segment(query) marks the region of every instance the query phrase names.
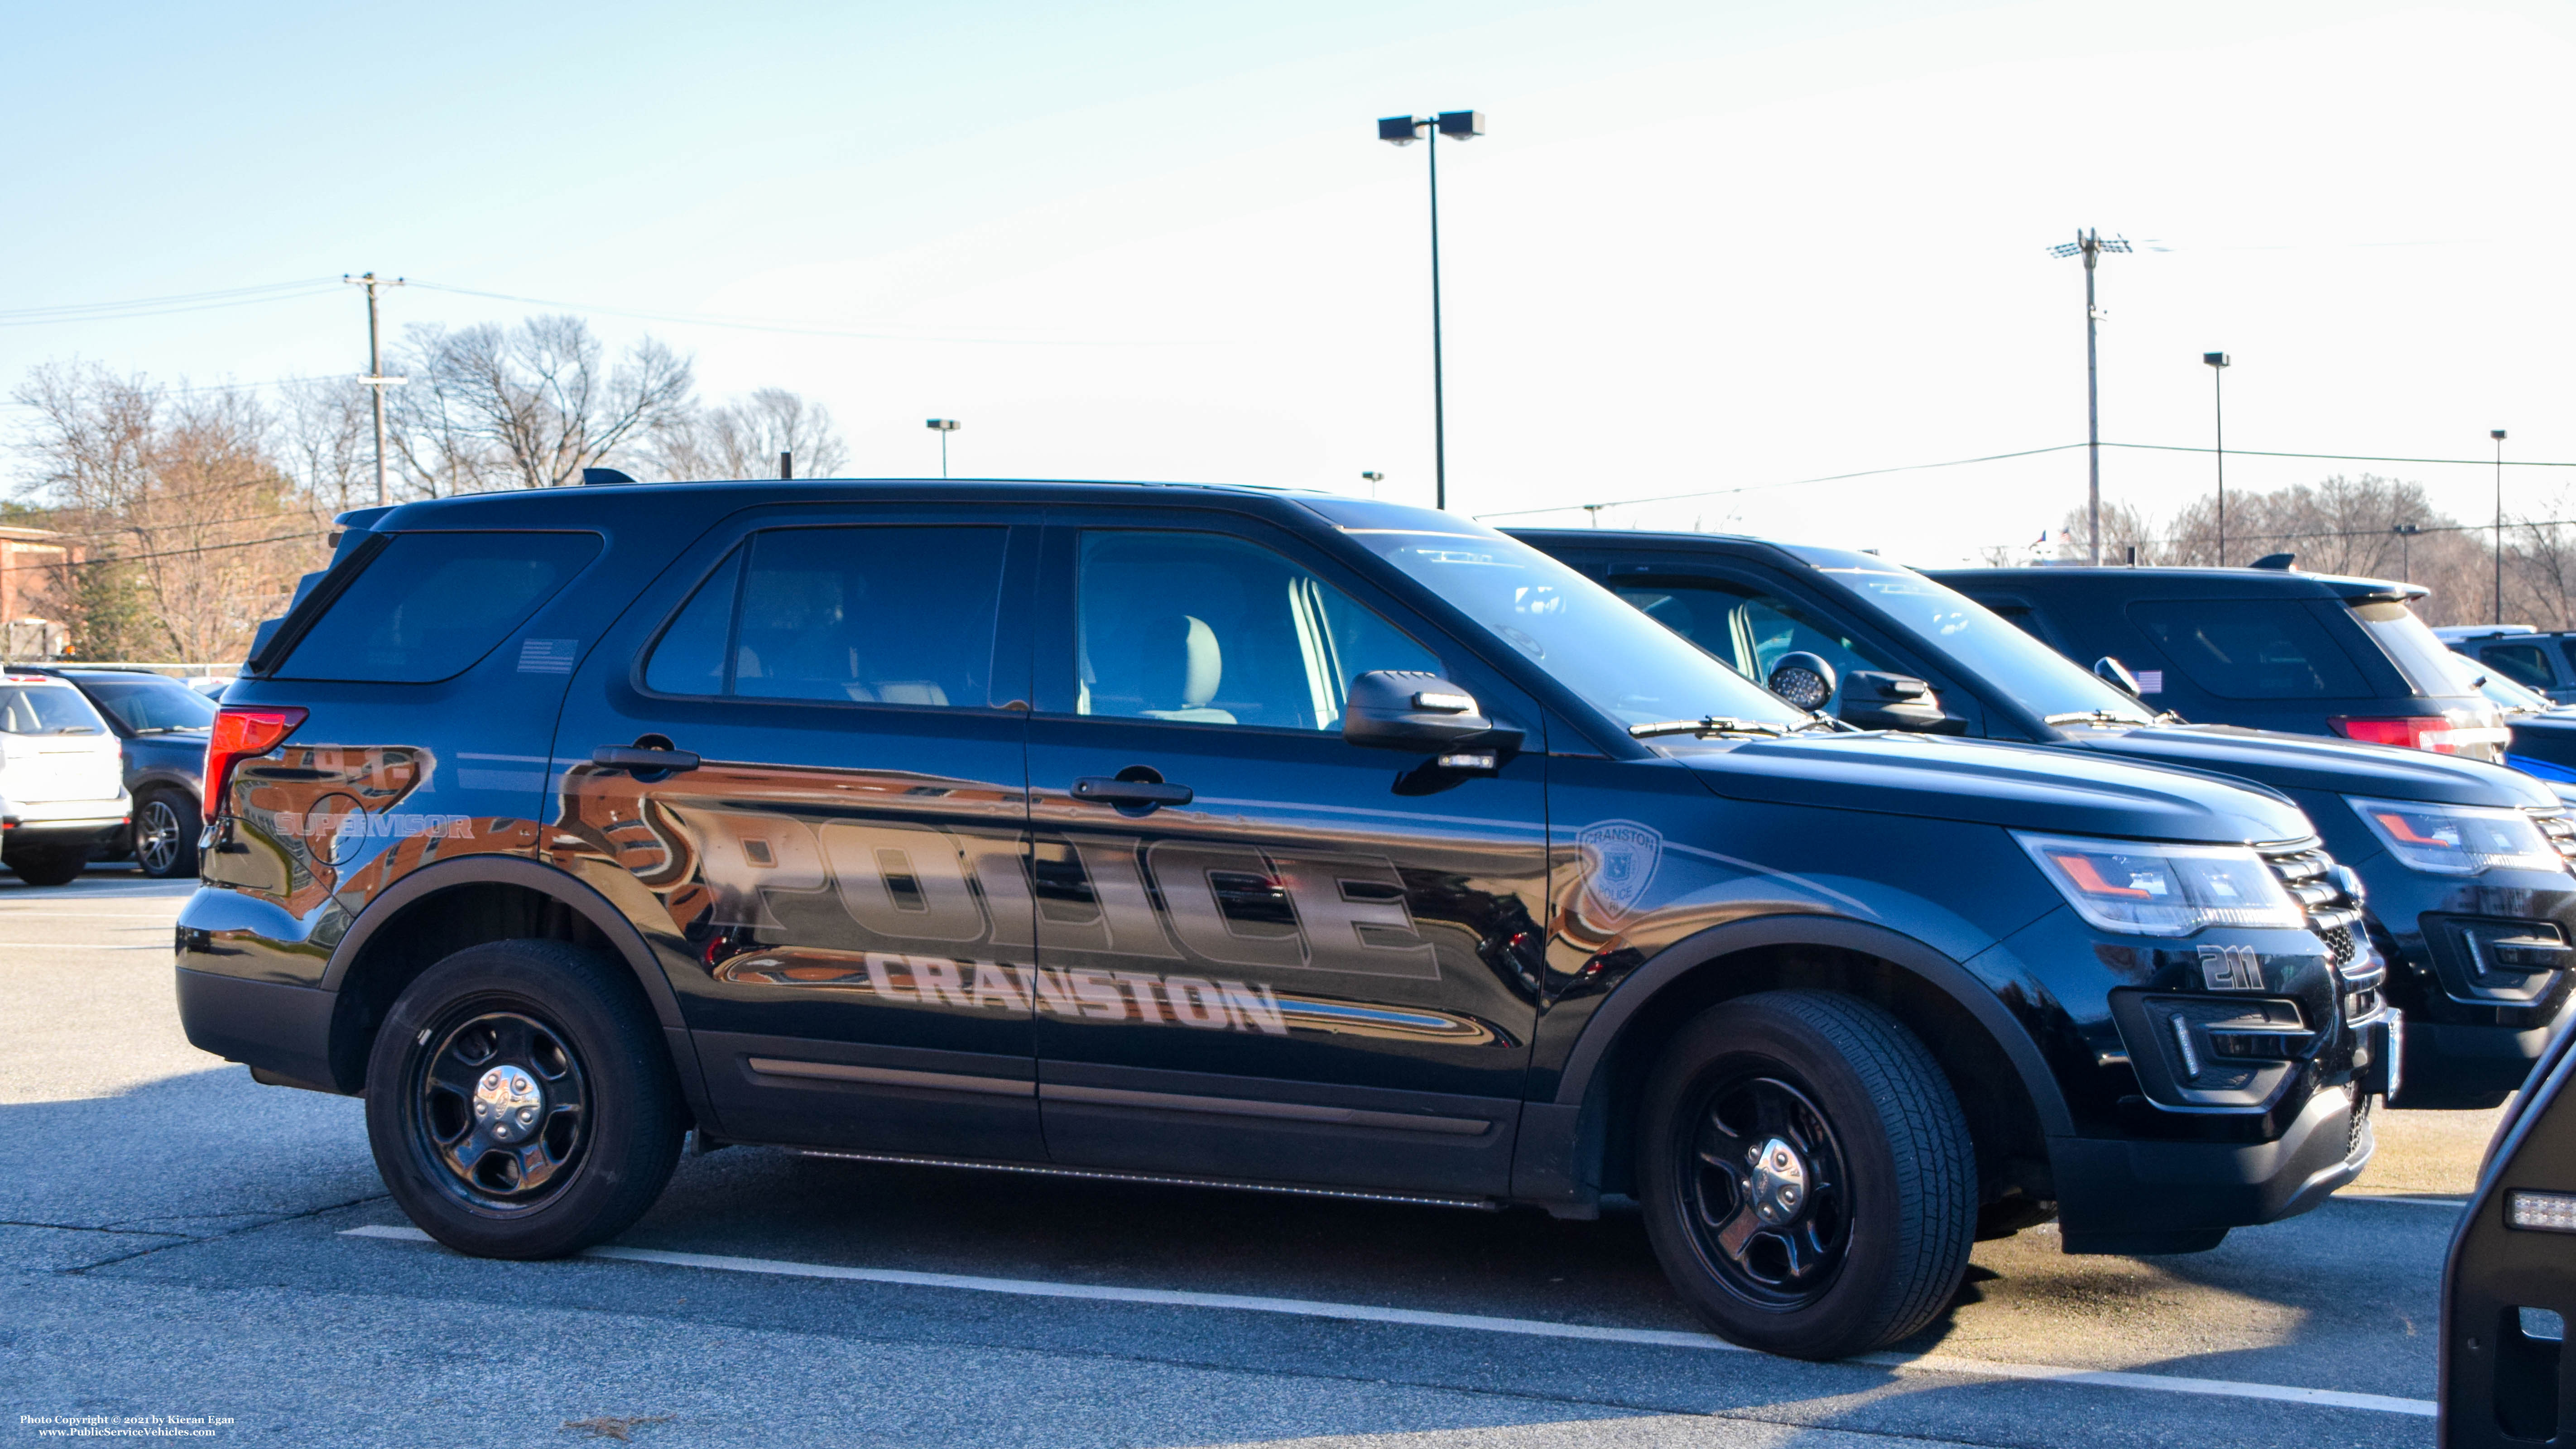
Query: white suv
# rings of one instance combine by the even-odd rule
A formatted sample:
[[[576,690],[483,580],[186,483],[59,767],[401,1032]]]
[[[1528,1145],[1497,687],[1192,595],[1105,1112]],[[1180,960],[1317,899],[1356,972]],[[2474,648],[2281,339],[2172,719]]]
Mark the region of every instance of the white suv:
[[[95,849],[120,840],[131,812],[131,801],[122,784],[122,745],[87,699],[74,686],[45,676],[0,676],[0,860],[29,885],[54,886],[77,878]]]

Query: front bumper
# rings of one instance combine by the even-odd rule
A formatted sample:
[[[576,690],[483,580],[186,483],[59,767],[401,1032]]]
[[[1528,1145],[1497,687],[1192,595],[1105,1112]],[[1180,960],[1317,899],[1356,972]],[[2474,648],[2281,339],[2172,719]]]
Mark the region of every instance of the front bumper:
[[[2360,1174],[2374,1149],[2367,1097],[2345,1088],[2318,1091],[2280,1137],[2266,1142],[2235,1143],[2070,1137],[2049,1139],[2064,1247],[2068,1253],[2144,1253],[2196,1251],[2216,1246],[2230,1228],[2271,1222],[2310,1210]]]

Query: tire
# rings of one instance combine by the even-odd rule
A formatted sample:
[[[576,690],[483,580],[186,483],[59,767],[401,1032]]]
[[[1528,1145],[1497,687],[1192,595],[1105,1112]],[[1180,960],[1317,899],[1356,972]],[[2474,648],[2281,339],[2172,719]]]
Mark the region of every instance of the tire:
[[[63,886],[78,878],[85,870],[89,853],[86,848],[32,848],[19,853],[0,858],[26,885],[44,887]]]
[[[146,793],[136,804],[129,835],[134,859],[142,875],[163,879],[193,877],[198,873],[198,839],[202,824],[197,804],[182,792],[157,789]]]
[[[567,1255],[625,1230],[653,1204],[675,1168],[684,1125],[677,1084],[661,1033],[624,968],[557,941],[513,940],[468,947],[432,965],[400,994],[378,1033],[368,1063],[366,1116],[372,1153],[392,1197],[416,1225],[452,1249],[476,1256],[532,1260]]]
[[[1800,1359],[1834,1359],[1876,1349],[1919,1331],[1944,1310],[1959,1289],[1972,1247],[1978,1184],[1973,1145],[1958,1101],[1927,1049],[1890,1014],[1863,1001],[1824,992],[1796,990],[1756,994],[1713,1007],[1681,1028],[1652,1069],[1638,1126],[1638,1180],[1650,1242],[1670,1281],[1700,1317],[1731,1342]]]

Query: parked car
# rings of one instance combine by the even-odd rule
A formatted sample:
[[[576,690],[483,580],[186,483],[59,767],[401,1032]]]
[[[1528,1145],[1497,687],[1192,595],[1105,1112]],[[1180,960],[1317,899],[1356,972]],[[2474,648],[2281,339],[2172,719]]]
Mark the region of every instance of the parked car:
[[[2565,1442],[2572,1415],[2566,1376],[2566,1324],[2576,1316],[2576,1184],[2576,1098],[2568,1088],[2576,1069],[2576,1033],[2560,1033],[2492,1137],[2475,1187],[2450,1244],[2442,1281],[2437,1442],[2445,1449],[2496,1449]]]
[[[120,784],[121,742],[85,697],[65,682],[18,670],[0,677],[0,860],[30,886],[56,886],[77,879],[95,852],[119,843],[128,825],[130,798]]]
[[[1812,702],[1871,728],[1943,731],[2217,772],[2279,790],[2303,808],[2329,851],[2360,875],[2370,946],[2344,963],[2348,971],[2390,966],[2385,993],[2404,1014],[2401,1107],[2492,1107],[2522,1080],[2555,1023],[2575,1018],[2576,888],[2561,853],[2576,846],[2576,825],[2551,790],[2515,771],[2468,759],[2220,725],[2187,724],[2073,663],[1974,601],[1919,573],[1871,555],[1746,538],[1578,530],[1520,533],[1753,678],[1766,679],[1802,653],[1839,684]],[[2491,829],[2520,843],[2474,867],[2460,854]]]
[[[1524,1203],[1577,1219],[1628,1193],[1677,1291],[1722,1334],[1778,1352],[1830,1358],[1904,1338],[1952,1301],[1973,1240],[2057,1216],[2074,1252],[2189,1251],[2316,1204],[2363,1168],[2389,1059],[2386,1012],[2349,960],[2359,913],[2308,822],[2284,796],[2198,773],[1997,743],[1855,732],[1777,699],[1538,551],[1450,514],[1367,501],[1210,487],[804,481],[575,488],[445,499],[346,514],[333,563],[260,638],[214,726],[204,884],[179,915],[178,999],[189,1038],[275,1084],[363,1095],[377,1165],[407,1215],[462,1252],[527,1259],[569,1253],[634,1223],[671,1174],[683,1132],[834,1156],[1462,1204]]]
[[[221,700],[233,681],[230,677],[201,677],[185,680],[186,687],[213,700]]]
[[[201,828],[202,767],[216,705],[182,682],[150,671],[69,666],[49,666],[29,669],[70,683],[88,698],[123,745],[123,781],[132,802],[132,817],[126,838],[110,849],[116,854],[130,854],[143,874],[161,879],[195,876]]]
[[[2510,680],[2562,704],[2576,702],[2576,633],[2539,631],[2527,625],[2445,626],[2434,631],[2450,648]]]
[[[2576,797],[2576,709],[2554,704],[2548,697],[2516,683],[2464,656],[2456,661],[2480,692],[2498,707],[2512,733],[2504,763],[2546,782],[2563,798]]]
[[[2444,648],[2407,605],[2427,591],[2396,582],[2251,568],[2026,568],[1929,571],[1928,576],[1974,599],[2081,663],[2116,657],[2133,674],[2145,701],[2193,720],[2420,748],[2499,761],[2507,736],[2500,713],[2449,669]]]

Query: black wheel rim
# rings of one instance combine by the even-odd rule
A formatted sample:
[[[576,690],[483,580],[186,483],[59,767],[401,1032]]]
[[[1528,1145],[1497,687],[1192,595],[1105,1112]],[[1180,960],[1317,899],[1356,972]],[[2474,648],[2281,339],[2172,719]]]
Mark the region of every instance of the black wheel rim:
[[[1845,1156],[1826,1116],[1805,1091],[1781,1076],[1748,1069],[1716,1078],[1698,1096],[1695,1109],[1682,1117],[1677,1152],[1684,1222],[1700,1259],[1726,1290],[1758,1308],[1788,1312],[1814,1304],[1831,1288],[1849,1254],[1852,1218]]]
[[[516,1214],[534,1210],[562,1195],[579,1171],[588,1145],[589,1096],[583,1065],[561,1032],[535,1012],[486,1004],[453,1011],[443,1026],[423,1034],[425,1049],[415,1059],[409,1116],[411,1145],[434,1181],[450,1195],[486,1213]]]
[[[136,821],[135,853],[142,868],[151,875],[164,875],[174,869],[182,851],[183,824],[176,811],[166,800],[154,799],[146,804]]]

